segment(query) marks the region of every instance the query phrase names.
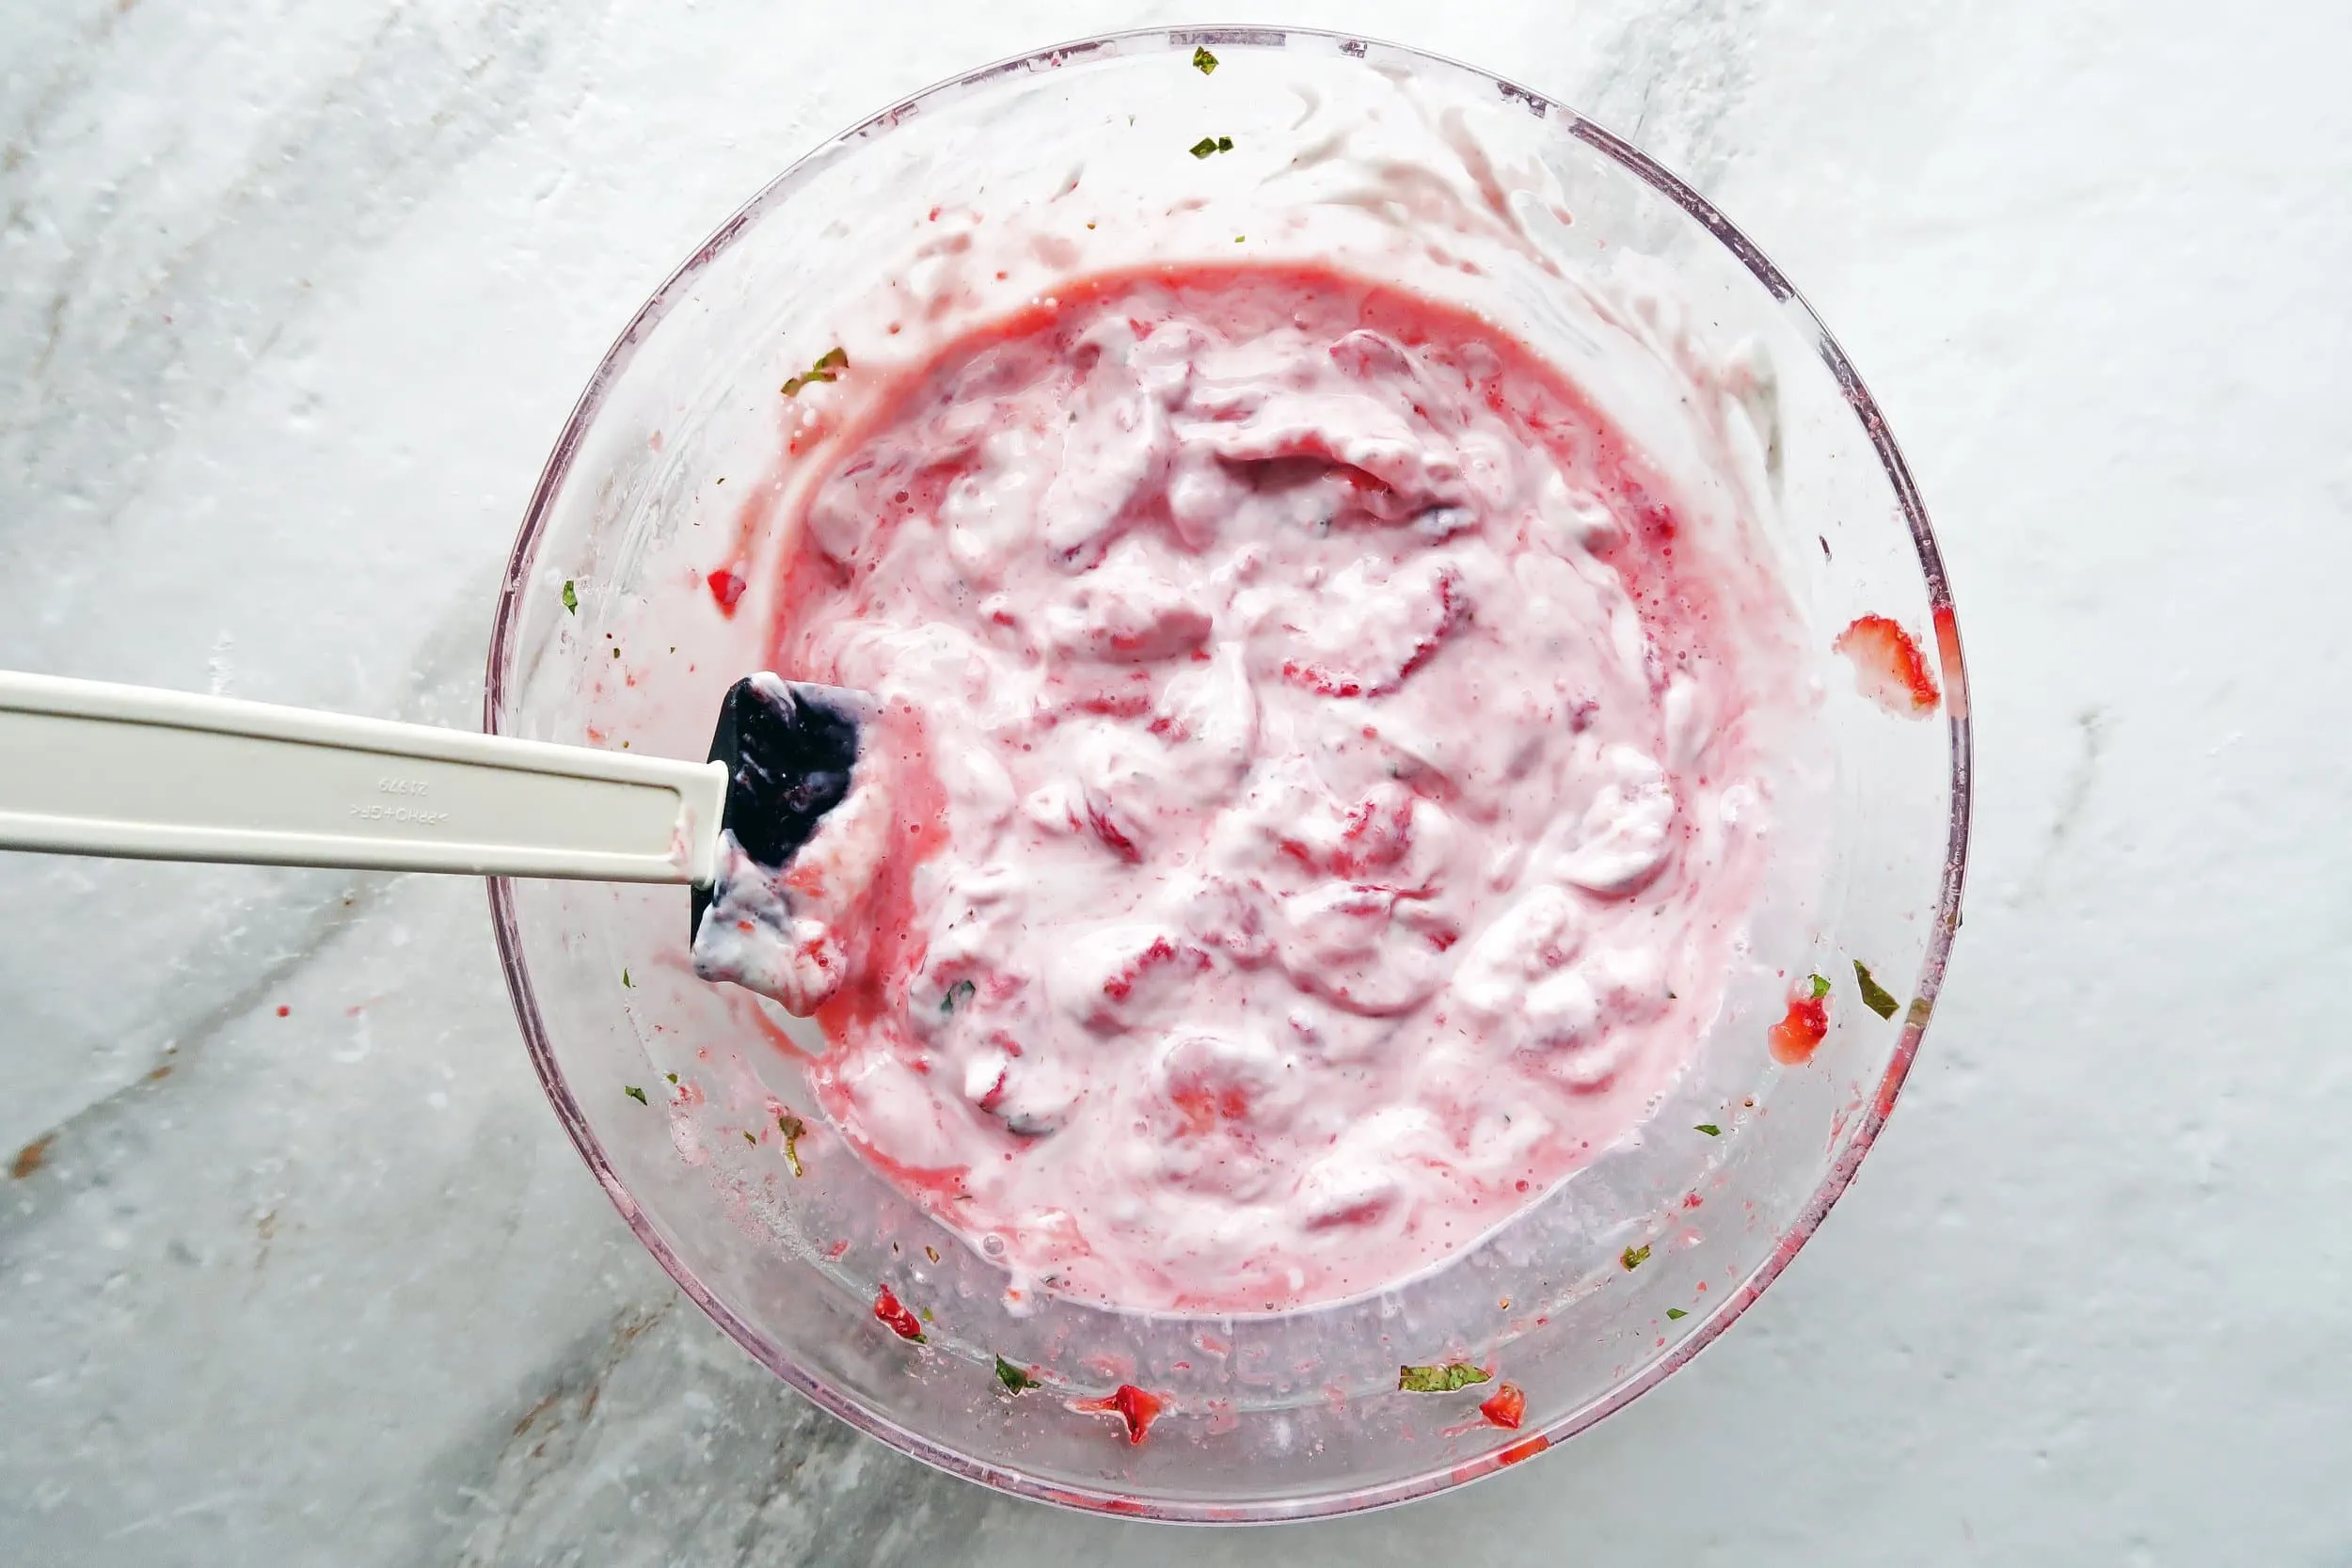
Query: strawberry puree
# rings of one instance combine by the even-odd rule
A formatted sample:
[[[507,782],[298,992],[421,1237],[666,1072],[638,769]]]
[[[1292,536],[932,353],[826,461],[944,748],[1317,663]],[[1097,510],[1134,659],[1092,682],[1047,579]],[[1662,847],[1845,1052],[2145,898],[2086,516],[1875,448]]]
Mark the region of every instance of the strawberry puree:
[[[786,991],[834,1042],[811,1074],[825,1111],[876,1168],[1024,1283],[1137,1308],[1249,1311],[1327,1300],[1388,1284],[1461,1249],[1639,1126],[1710,1021],[1757,881],[1771,721],[1796,613],[1730,541],[1700,537],[1659,476],[1558,372],[1470,314],[1333,273],[1239,266],[1092,278],[934,354],[882,394],[799,517],[776,629],[776,670],[873,693],[891,719],[869,733],[851,800],[818,830],[790,925],[809,943]],[[1759,604],[1789,619],[1752,636]]]

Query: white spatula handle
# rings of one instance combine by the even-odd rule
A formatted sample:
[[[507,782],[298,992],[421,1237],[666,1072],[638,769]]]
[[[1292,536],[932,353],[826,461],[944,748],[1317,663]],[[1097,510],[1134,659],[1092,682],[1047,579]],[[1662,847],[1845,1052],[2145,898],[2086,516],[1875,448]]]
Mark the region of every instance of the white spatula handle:
[[[0,847],[151,859],[707,884],[711,879],[728,774],[723,764],[645,757],[134,687],[0,672]]]

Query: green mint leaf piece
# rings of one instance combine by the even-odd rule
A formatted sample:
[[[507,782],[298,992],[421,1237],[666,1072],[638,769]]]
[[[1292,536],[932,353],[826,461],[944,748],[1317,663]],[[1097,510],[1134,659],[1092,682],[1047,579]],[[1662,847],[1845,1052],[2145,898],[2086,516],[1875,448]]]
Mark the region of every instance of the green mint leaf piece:
[[[1203,136],[1199,142],[1192,145],[1188,150],[1196,159],[1205,159],[1219,150],[1216,137]]]
[[[1720,1137],[1722,1130],[1718,1124],[1710,1123],[1695,1124],[1694,1130],[1710,1137]]]
[[[975,995],[977,988],[974,982],[968,979],[960,979],[949,986],[945,992],[940,1008],[942,1014],[951,1014]]]
[[[794,397],[802,389],[812,383],[831,383],[837,379],[836,372],[849,368],[849,359],[843,347],[835,346],[818,357],[807,372],[790,377],[782,385],[781,391],[786,397]]]
[[[625,1088],[625,1093],[642,1104],[649,1104],[646,1095],[641,1087],[628,1085]]]
[[[1858,959],[1852,964],[1865,1006],[1883,1020],[1892,1019],[1899,1005],[1898,999],[1876,981],[1865,965]]]
[[[779,1114],[778,1126],[785,1141],[785,1152],[796,1179],[803,1175],[803,1167],[797,1150],[797,1140],[807,1132],[806,1125],[795,1115],[787,1112]]]
[[[567,611],[576,614],[579,603],[574,580],[566,579],[562,586],[561,600]]]
[[[1677,1307],[1668,1307],[1665,1314],[1670,1321],[1681,1319],[1689,1315],[1685,1310]]]
[[[1650,1258],[1652,1249],[1647,1243],[1638,1248],[1629,1246],[1622,1253],[1620,1259],[1621,1266],[1629,1273]]]
[[[1818,974],[1813,974],[1809,978],[1811,999],[1819,1000],[1826,996],[1831,989],[1831,983],[1827,978]]]
[[[1190,63],[1204,75],[1213,74],[1218,64],[1217,57],[1204,46],[1197,46]]]
[[[1029,1388],[1041,1386],[1040,1381],[1025,1370],[999,1354],[995,1358],[995,1377],[1008,1391],[1016,1395]]]
[[[1490,1373],[1471,1364],[1457,1361],[1439,1365],[1400,1366],[1398,1386],[1400,1391],[1425,1393],[1456,1391],[1464,1387],[1488,1381]]]

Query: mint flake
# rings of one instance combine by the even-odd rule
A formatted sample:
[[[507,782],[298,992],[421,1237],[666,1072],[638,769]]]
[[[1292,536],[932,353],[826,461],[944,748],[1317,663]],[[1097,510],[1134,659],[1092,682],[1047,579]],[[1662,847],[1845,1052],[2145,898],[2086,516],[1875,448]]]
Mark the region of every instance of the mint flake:
[[[1456,1361],[1439,1365],[1400,1366],[1398,1386],[1399,1391],[1424,1393],[1451,1392],[1489,1380],[1490,1374],[1477,1366]]]
[[[1858,959],[1852,962],[1864,1004],[1883,1020],[1892,1019],[1899,1005],[1898,999],[1876,981],[1865,965]]]
[[[835,346],[820,356],[807,372],[792,376],[784,383],[781,391],[786,397],[793,397],[806,386],[817,383],[830,383],[838,379],[836,372],[849,368],[850,361],[843,347]]]

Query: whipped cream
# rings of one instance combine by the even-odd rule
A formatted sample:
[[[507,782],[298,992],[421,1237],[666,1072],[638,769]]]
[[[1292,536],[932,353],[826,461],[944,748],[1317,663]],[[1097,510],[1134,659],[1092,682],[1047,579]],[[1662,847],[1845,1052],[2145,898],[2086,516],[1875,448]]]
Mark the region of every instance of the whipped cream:
[[[1048,1289],[1138,1308],[1253,1311],[1333,1299],[1390,1283],[1463,1248],[1638,1127],[1710,1019],[1758,881],[1781,630],[1754,621],[1791,610],[1730,540],[1698,536],[1667,479],[1558,372],[1472,314],[1329,271],[1240,264],[1085,279],[896,373],[802,508],[776,602],[775,667],[877,697],[852,791],[780,879],[741,872],[712,922],[759,942],[706,962],[818,1019],[831,1044],[809,1070],[825,1112],[868,1161],[987,1256]]]

